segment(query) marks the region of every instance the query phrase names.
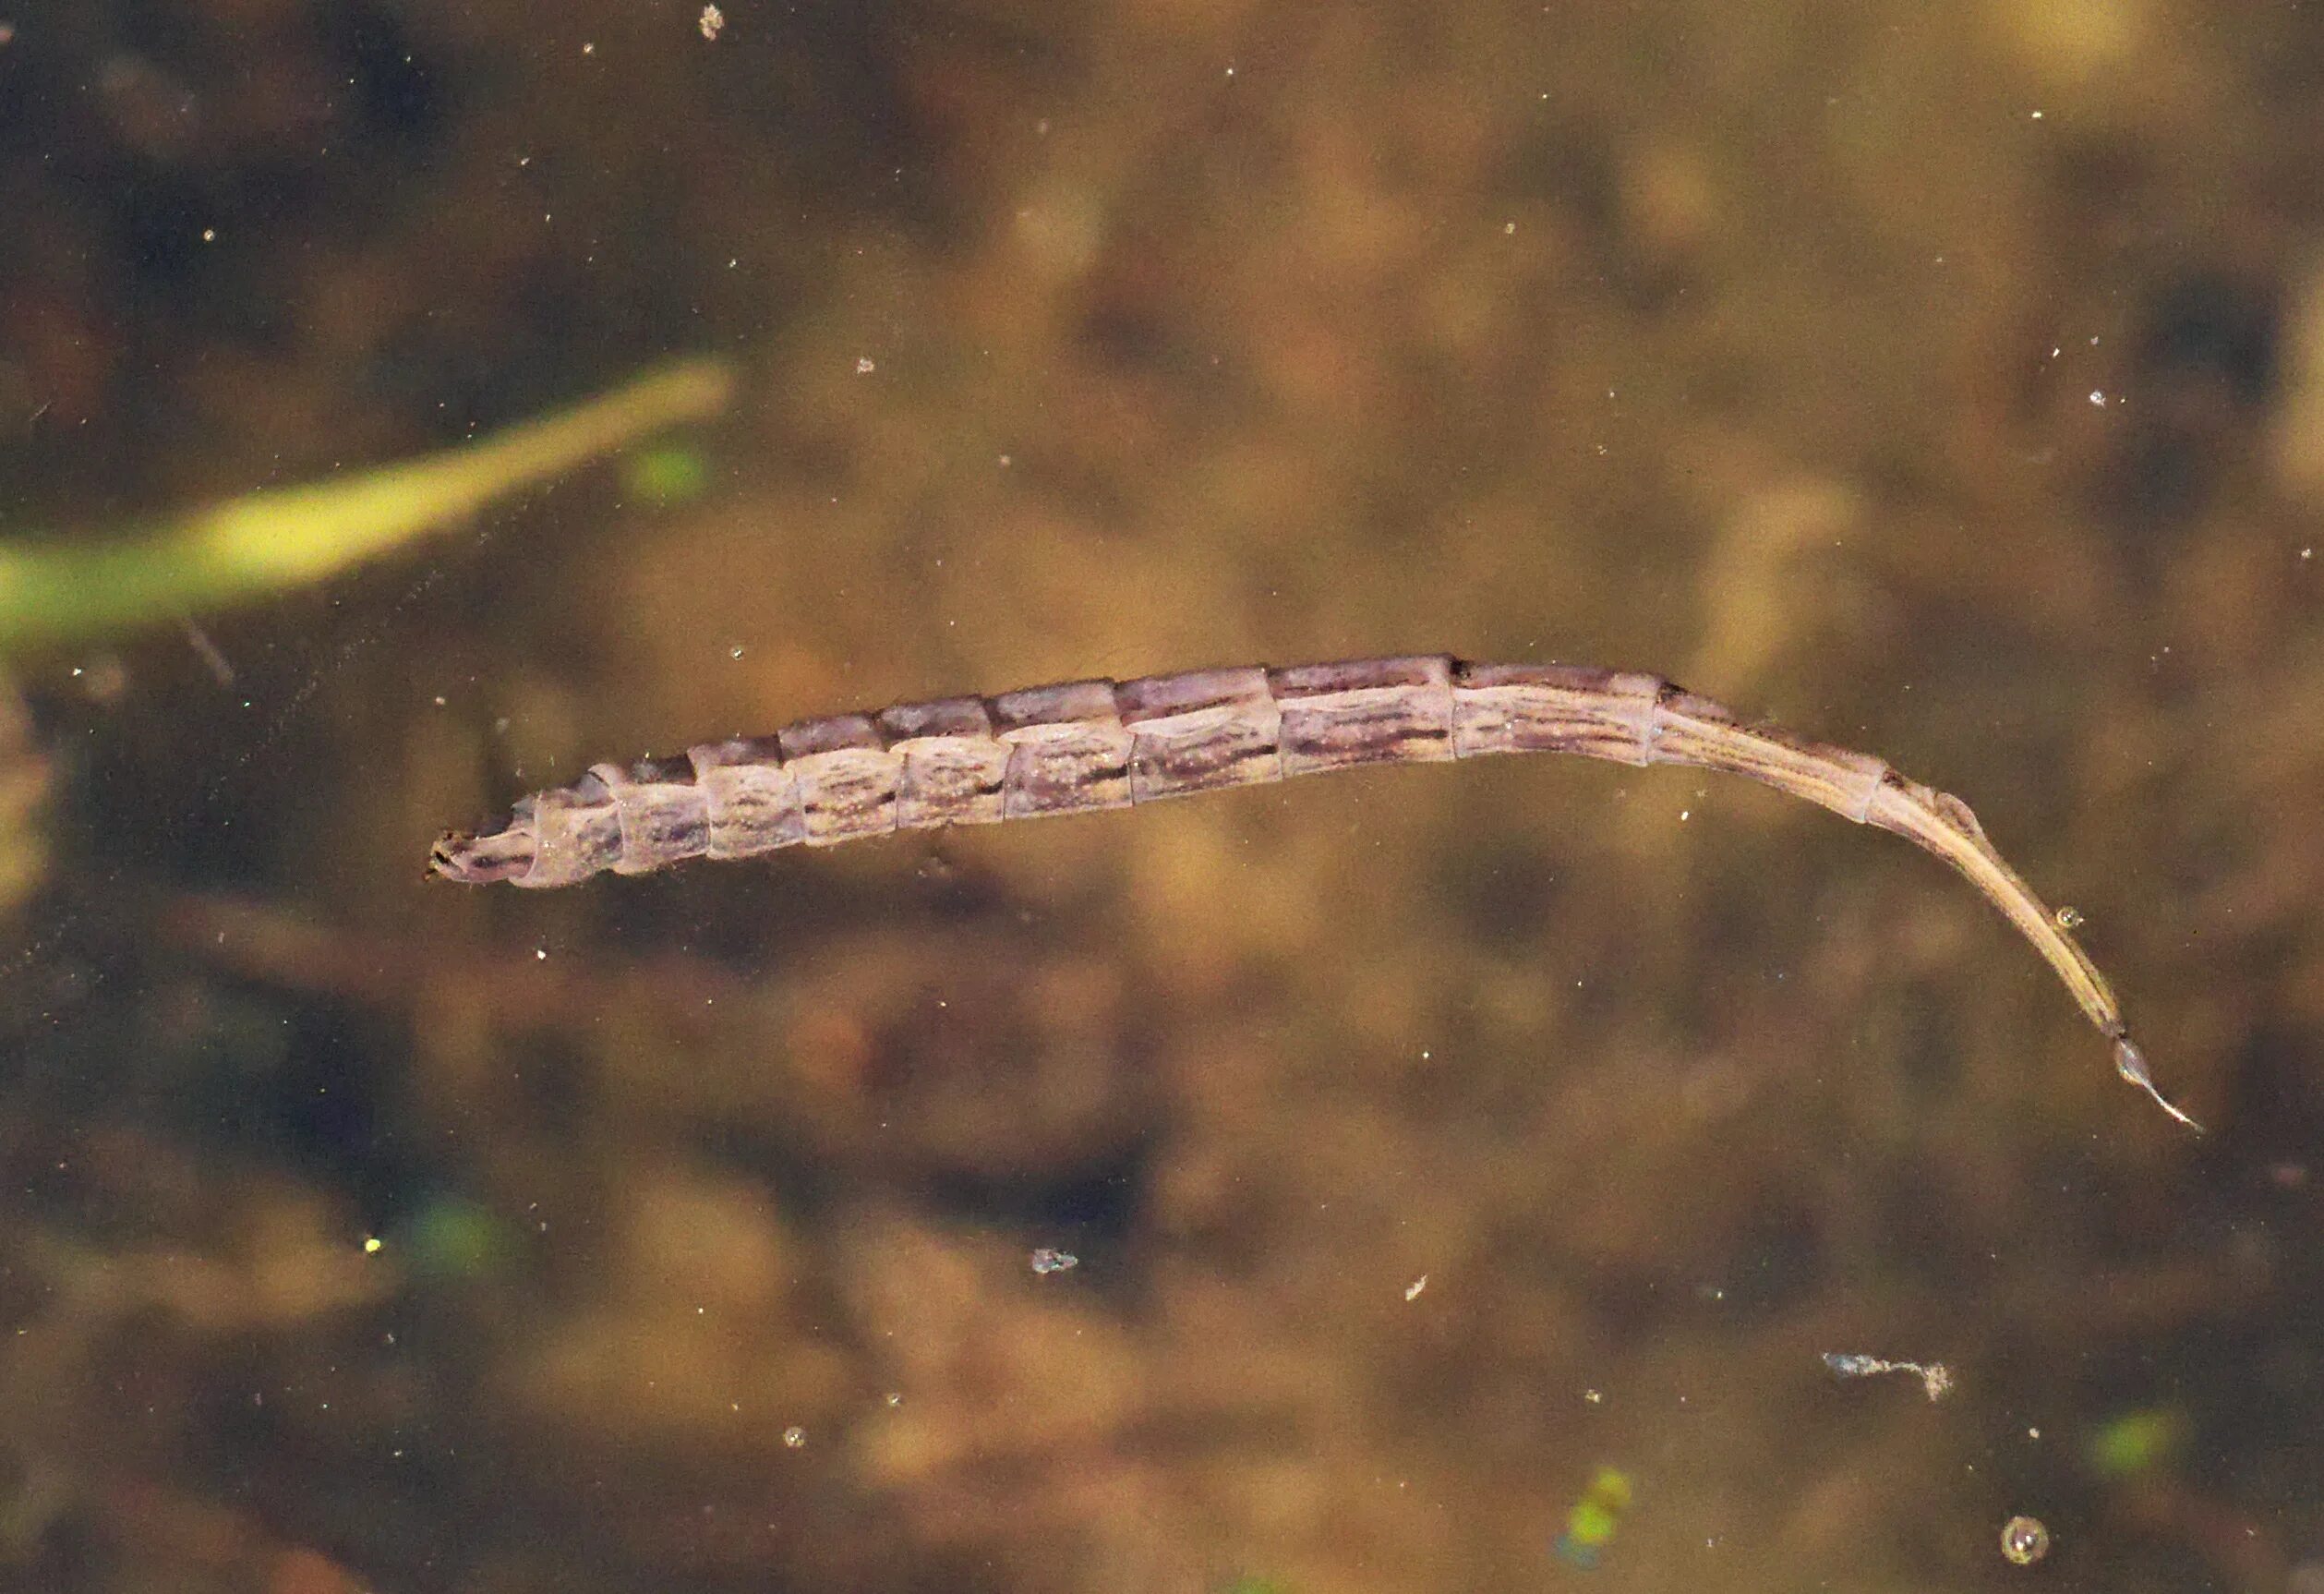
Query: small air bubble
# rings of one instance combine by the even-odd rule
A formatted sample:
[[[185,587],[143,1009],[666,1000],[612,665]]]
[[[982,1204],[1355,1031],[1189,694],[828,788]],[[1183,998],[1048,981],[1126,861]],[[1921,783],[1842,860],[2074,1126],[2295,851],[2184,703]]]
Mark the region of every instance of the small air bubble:
[[[806,1442],[806,1434],[804,1429],[799,1426],[792,1426],[786,1429],[782,1435],[782,1442],[786,1447],[793,1449],[802,1448]]]
[[[2093,390],[2088,397],[2092,405],[2102,408],[2108,401],[2102,390]]]
[[[2085,914],[2072,906],[2063,906],[2055,911],[2053,917],[2058,927],[2067,932],[2080,928],[2086,922]]]
[[[2043,1558],[2051,1548],[2051,1537],[2045,1526],[2037,1519],[2027,1516],[2017,1516],[2011,1518],[2001,1529],[2000,1542],[2003,1554],[2013,1565],[2029,1566]]]

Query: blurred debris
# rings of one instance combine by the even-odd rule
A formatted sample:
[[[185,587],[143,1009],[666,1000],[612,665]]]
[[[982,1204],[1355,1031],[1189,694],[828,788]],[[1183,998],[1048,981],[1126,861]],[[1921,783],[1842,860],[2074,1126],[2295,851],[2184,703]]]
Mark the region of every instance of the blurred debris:
[[[457,525],[485,505],[672,424],[712,417],[724,408],[733,386],[729,368],[713,359],[671,365],[563,412],[515,425],[461,448],[331,482],[258,492],[193,514],[145,536],[18,541],[0,546],[0,655],[113,634],[295,589],[398,549],[414,538]]]
[[[1565,1527],[1552,1546],[1554,1554],[1569,1564],[1583,1570],[1595,1569],[1634,1499],[1634,1488],[1629,1474],[1619,1468],[1600,1464],[1593,1472],[1589,1483],[1569,1512]]]

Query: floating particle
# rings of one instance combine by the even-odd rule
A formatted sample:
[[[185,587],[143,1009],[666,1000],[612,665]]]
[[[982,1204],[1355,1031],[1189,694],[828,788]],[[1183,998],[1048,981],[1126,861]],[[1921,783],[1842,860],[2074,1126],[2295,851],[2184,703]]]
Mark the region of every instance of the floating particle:
[[[1424,1274],[1408,1286],[1403,1292],[1406,1302],[1414,1301],[1426,1288],[1427,1282],[1427,1275]]]
[[[2013,1517],[2004,1525],[2000,1536],[2000,1546],[2005,1558],[2014,1564],[2021,1566],[2029,1565],[2044,1558],[2051,1546],[2051,1535],[2041,1520],[2021,1515]]]
[[[875,370],[875,362],[868,356],[860,356],[855,363],[855,369],[858,374],[870,374]]]
[[[782,1442],[786,1447],[793,1449],[802,1448],[807,1441],[804,1428],[795,1425],[786,1429],[782,1435]]]
[[[2054,921],[2061,929],[2071,931],[2080,928],[2086,922],[2085,915],[2078,910],[2071,906],[2060,906],[2053,915]]]
[[[1553,1552],[1570,1564],[1585,1571],[1597,1565],[1603,1548],[1614,1535],[1621,1516],[1633,1501],[1633,1485],[1625,1471],[1603,1464],[1595,1468],[1586,1490],[1569,1512],[1565,1528],[1553,1544]]]
[[[1911,1374],[1921,1379],[1928,1398],[1933,1402],[1941,1398],[1953,1388],[1953,1376],[1942,1362],[1923,1363],[1907,1360],[1891,1359],[1859,1354],[1826,1352],[1822,1359],[1834,1373],[1842,1378],[1853,1378],[1899,1372]]]
[[[1045,1247],[1036,1249],[1030,1253],[1030,1264],[1034,1274],[1045,1275],[1068,1270],[1078,1265],[1078,1257],[1062,1250]]]
[[[715,41],[725,24],[725,17],[716,5],[706,5],[701,11],[698,21],[699,31],[706,41]]]

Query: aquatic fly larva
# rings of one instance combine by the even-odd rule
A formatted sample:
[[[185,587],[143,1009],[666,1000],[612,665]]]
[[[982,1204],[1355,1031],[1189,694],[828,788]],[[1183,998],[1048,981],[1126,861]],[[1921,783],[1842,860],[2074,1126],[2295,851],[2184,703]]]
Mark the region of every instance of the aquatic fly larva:
[[[896,831],[1114,808],[1199,791],[1356,766],[1438,761],[1494,754],[1556,751],[1634,766],[1677,764],[1729,771],[1905,837],[1965,875],[2041,954],[2113,1049],[2117,1071],[2184,1125],[2200,1127],[2161,1094],[2127,1032],[2112,988],[2067,930],[1991,845],[1966,803],[1896,774],[1882,759],[1740,720],[1727,709],[1653,675],[1563,665],[1494,665],[1424,655],[1295,667],[1213,669],[1121,682],[1083,680],[984,697],[959,697],[798,722],[774,735],[696,745],[683,758],[598,765],[574,783],[524,799],[497,827],[443,836],[431,855],[434,872],[454,881],[554,888],[608,870],[641,874],[694,857],[740,858],[795,844],[820,846]]]

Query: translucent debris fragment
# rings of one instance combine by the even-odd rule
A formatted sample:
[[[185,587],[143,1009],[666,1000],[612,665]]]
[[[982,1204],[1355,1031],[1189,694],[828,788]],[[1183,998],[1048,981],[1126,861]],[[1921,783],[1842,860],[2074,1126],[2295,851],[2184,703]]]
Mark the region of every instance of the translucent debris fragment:
[[[1030,1265],[1034,1273],[1044,1275],[1067,1270],[1078,1265],[1078,1257],[1059,1250],[1045,1247],[1036,1249],[1030,1253]]]
[[[1836,1375],[1846,1379],[1900,1372],[1914,1375],[1921,1381],[1927,1396],[1933,1403],[1949,1393],[1953,1386],[1953,1375],[1944,1363],[1894,1359],[1852,1353],[1826,1352],[1821,1358]]]

